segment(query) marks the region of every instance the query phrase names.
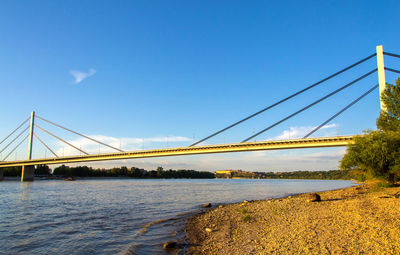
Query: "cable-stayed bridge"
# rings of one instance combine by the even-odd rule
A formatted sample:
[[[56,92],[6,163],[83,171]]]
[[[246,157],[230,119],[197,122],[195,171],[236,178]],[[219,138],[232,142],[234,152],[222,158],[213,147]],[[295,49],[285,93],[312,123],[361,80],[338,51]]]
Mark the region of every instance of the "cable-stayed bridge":
[[[384,90],[386,85],[385,76],[385,70],[399,74],[398,70],[384,66],[384,55],[400,59],[400,55],[392,53],[384,52],[382,46],[376,46],[376,52],[313,84],[291,95],[212,134],[186,147],[147,150],[127,151],[112,146],[77,132],[41,117],[32,112],[30,117],[23,122],[0,142],[0,147],[4,142],[5,146],[0,148],[0,153],[6,152],[6,156],[0,160],[0,181],[3,174],[1,167],[22,166],[21,181],[32,181],[34,173],[34,166],[41,164],[56,164],[126,159],[158,157],[201,154],[237,152],[264,150],[272,150],[345,146],[353,142],[355,136],[346,136],[311,138],[309,137],[362,99],[376,89],[379,88],[379,96]],[[347,83],[341,87],[314,101],[270,125],[251,136],[238,143],[234,143],[214,145],[200,145],[201,143],[230,129],[303,93],[375,57],[377,60],[377,67]],[[254,138],[314,106],[371,75],[378,71],[378,79],[379,83],[374,85],[335,114],[327,119],[313,130],[300,139],[295,139],[268,141],[248,142]],[[46,123],[89,140],[98,144],[109,148],[116,151],[112,153],[94,154],[90,154],[61,138],[43,127],[38,125],[38,121]],[[74,156],[59,156],[37,135],[37,130],[56,139],[72,148],[82,154]],[[32,147],[34,139],[40,143],[54,155],[54,157],[46,158],[32,159]],[[29,143],[28,150],[28,158],[25,160],[6,161],[10,156],[27,138]],[[381,102],[381,110],[385,111],[385,105]]]
[[[301,148],[310,148],[331,147],[344,146],[353,141],[353,136],[339,136],[337,137],[309,138],[271,141],[252,142],[214,145],[182,147],[162,149],[144,150],[121,152],[98,154],[93,154],[74,156],[59,157],[39,159],[24,160],[4,162],[0,163],[0,166],[23,166],[43,164],[52,164],[71,163],[95,161],[114,160],[140,158],[187,155],[216,153],[239,152],[262,150],[296,149]]]

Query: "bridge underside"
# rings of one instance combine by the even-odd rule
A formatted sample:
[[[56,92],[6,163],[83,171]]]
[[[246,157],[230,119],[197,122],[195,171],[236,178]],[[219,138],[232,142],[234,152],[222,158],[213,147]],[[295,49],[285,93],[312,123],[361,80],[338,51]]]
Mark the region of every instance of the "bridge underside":
[[[272,150],[291,149],[310,148],[333,147],[345,146],[353,142],[355,136],[340,136],[336,137],[311,138],[301,139],[297,139],[270,141],[253,142],[229,144],[199,146],[175,148],[162,149],[144,150],[124,152],[99,154],[79,156],[72,156],[53,158],[34,159],[30,160],[12,161],[0,162],[0,167],[21,166],[26,166],[44,164],[60,164],[84,162],[114,160],[141,158],[173,156],[202,154],[239,152],[244,152],[262,150]]]

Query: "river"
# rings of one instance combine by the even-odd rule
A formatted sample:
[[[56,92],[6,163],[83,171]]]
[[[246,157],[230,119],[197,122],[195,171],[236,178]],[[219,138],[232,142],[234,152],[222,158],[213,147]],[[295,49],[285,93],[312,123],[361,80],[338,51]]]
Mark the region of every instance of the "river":
[[[31,183],[21,183],[17,181],[0,181],[0,254],[164,254],[162,244],[166,241],[184,240],[183,230],[185,217],[201,209],[201,204],[206,203],[218,204],[281,197],[299,193],[329,190],[352,186],[354,182],[348,181],[305,180],[210,179],[87,179],[74,181],[50,180],[36,180]]]

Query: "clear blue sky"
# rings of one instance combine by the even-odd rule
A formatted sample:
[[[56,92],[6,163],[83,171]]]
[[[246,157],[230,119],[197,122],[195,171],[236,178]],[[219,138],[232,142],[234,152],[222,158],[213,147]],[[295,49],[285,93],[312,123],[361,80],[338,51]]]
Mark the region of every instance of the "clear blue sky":
[[[93,136],[126,149],[133,149],[184,146],[242,118],[374,52],[376,45],[383,44],[384,51],[400,53],[399,17],[400,1],[2,1],[0,11],[0,139],[8,134],[34,110],[41,116],[88,135]],[[104,162],[98,165],[135,165],[151,168],[160,164],[167,168],[185,167],[206,170],[229,168],[263,171],[267,170],[334,169],[344,148],[334,149],[247,153],[185,157],[117,162]],[[209,141],[209,143],[238,142],[274,122],[339,87],[376,66],[376,60],[372,59],[355,70],[269,112]],[[378,82],[376,73],[343,93],[260,136],[257,140],[285,137],[290,129],[293,138],[320,123]],[[376,91],[314,136],[356,134],[367,128],[374,129],[379,110],[378,92]],[[51,131],[92,152],[107,151],[51,128]],[[60,154],[73,153],[39,131],[38,135]],[[36,157],[50,155],[37,141],[34,148]],[[385,65],[400,69],[400,62],[385,56]],[[25,157],[26,145],[13,155],[8,160]],[[387,81],[392,83],[397,76],[387,73]]]

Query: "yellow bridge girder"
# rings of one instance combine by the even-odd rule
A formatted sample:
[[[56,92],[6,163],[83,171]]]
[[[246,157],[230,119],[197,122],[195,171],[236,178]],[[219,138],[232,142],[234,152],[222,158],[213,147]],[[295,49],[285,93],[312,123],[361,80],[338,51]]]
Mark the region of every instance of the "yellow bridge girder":
[[[210,145],[187,147],[183,147],[162,149],[142,150],[113,153],[96,154],[79,156],[69,156],[54,158],[47,158],[27,160],[9,161],[0,162],[0,167],[21,166],[44,164],[59,164],[96,161],[115,160],[141,158],[173,156],[218,153],[241,152],[245,152],[263,150],[272,150],[291,149],[310,148],[333,147],[346,146],[354,141],[354,136],[339,136],[335,137],[328,137],[284,140],[266,141],[239,143],[228,144]]]

